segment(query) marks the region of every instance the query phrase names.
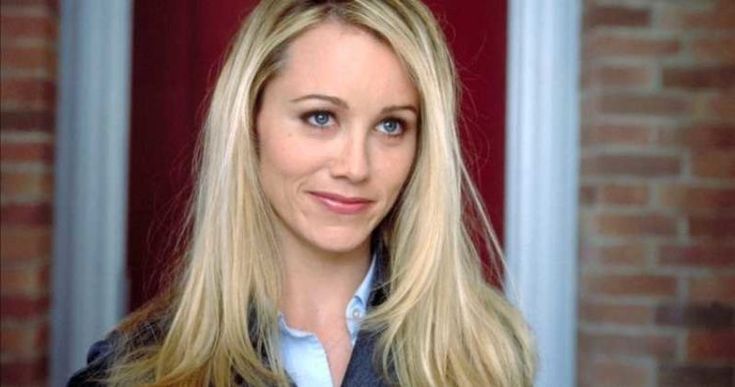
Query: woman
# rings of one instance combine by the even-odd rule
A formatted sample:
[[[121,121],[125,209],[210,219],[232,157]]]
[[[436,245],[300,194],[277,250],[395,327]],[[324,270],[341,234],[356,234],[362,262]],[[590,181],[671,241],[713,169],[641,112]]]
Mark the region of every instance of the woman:
[[[128,318],[108,338],[92,347],[89,366],[75,375],[69,384],[100,383],[118,385],[281,385],[532,386],[534,362],[528,332],[518,313],[484,279],[472,236],[480,233],[495,252],[498,246],[462,161],[456,128],[456,80],[451,57],[435,19],[419,0],[371,0],[335,1],[277,0],[262,2],[251,14],[237,35],[217,83],[206,122],[192,218],[191,237],[179,279],[168,292]]]

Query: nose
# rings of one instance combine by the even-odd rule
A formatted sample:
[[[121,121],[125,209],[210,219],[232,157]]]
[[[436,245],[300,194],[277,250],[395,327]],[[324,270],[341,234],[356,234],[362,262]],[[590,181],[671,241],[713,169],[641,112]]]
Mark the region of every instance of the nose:
[[[367,147],[368,146],[366,137],[358,131],[345,131],[344,135],[337,146],[336,155],[333,160],[330,171],[333,177],[338,178],[345,178],[352,182],[360,182],[366,180],[369,176],[369,159]]]

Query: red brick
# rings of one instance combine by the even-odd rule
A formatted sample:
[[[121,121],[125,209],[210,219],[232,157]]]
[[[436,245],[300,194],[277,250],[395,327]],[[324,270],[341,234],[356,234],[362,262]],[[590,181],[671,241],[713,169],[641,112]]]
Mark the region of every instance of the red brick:
[[[706,328],[710,329],[725,328],[735,326],[735,309],[730,305],[713,303],[709,304],[673,304],[659,305],[656,310],[655,317],[655,321],[657,325],[691,328]]]
[[[55,57],[48,47],[5,47],[0,52],[0,59],[3,69],[20,69],[25,71],[32,70],[43,70],[47,72],[51,75],[55,68]]]
[[[51,18],[44,16],[8,16],[3,14],[0,18],[0,33],[5,40],[11,41],[20,38],[55,38],[55,24]]]
[[[713,365],[699,365],[680,364],[665,364],[659,367],[658,372],[658,385],[664,387],[668,386],[677,387],[732,387],[735,383],[735,368],[731,366]]]
[[[597,188],[592,186],[586,185],[582,185],[579,190],[579,200],[580,204],[586,205],[590,205],[596,203],[597,199]]]
[[[579,354],[576,357],[576,362],[575,366],[576,374],[576,382],[577,386],[582,387],[589,387],[594,386],[593,381],[591,376],[592,363],[594,359],[594,354]]]
[[[21,385],[25,386],[34,385],[46,385],[47,361],[44,357],[39,359],[28,359],[3,361],[0,368],[0,384],[5,385]]]
[[[60,12],[59,4],[60,0],[47,0],[49,6],[54,15],[58,17],[58,15],[60,14],[59,10]]]
[[[698,358],[687,358],[689,332],[734,328],[735,219],[735,123],[735,12],[735,0],[631,1],[625,2],[583,0],[585,28],[583,34],[581,130],[580,263],[578,373],[580,386],[620,386],[735,387],[735,362],[732,357],[723,360],[716,348],[703,346]],[[622,20],[611,11],[603,15],[604,7],[632,8],[650,12],[647,26],[636,26],[642,21]],[[668,157],[652,166],[642,160],[631,161],[628,157]],[[663,349],[648,341],[651,337],[668,337]],[[732,339],[723,344],[718,348],[735,348]]]
[[[579,79],[581,89],[588,90],[594,81],[596,82],[593,72],[590,68],[586,67],[581,67],[579,76],[580,80]]]
[[[701,302],[719,302],[732,304],[735,299],[735,275],[723,275],[721,276],[713,276],[693,278],[689,280],[689,295],[690,299]]]
[[[0,191],[5,198],[30,197],[47,197],[51,195],[53,191],[52,179],[52,175],[47,172],[32,171],[24,172],[9,172],[2,171],[0,174],[0,180],[1,184]]]
[[[599,97],[592,95],[582,95],[580,106],[580,120],[582,127],[587,127],[589,123],[596,115],[599,109]]]
[[[669,88],[698,89],[728,89],[735,86],[735,65],[720,65],[718,66],[680,67],[674,67],[664,68],[662,74],[662,83],[664,87]]]
[[[705,113],[712,118],[719,118],[731,123],[735,122],[735,93],[728,94],[726,93],[720,93],[711,97],[709,101],[709,108]]]
[[[591,274],[587,273],[582,275],[582,295],[642,296],[672,296],[676,294],[677,284],[675,278],[668,276],[660,275],[638,274]]]
[[[596,6],[592,5],[585,8],[584,19],[584,29],[590,29],[598,27],[647,27],[650,23],[650,9],[646,8],[636,8],[621,6]]]
[[[697,152],[692,154],[692,171],[695,176],[701,177],[724,178],[735,178],[735,152],[722,150],[722,151]]]
[[[664,245],[659,248],[659,264],[666,265],[684,267],[726,267],[735,266],[735,246],[718,244],[709,242],[700,244],[688,245]]]
[[[15,225],[38,226],[48,225],[51,223],[52,211],[51,206],[46,203],[35,203],[31,204],[10,204],[2,206],[1,213],[2,225]]]
[[[583,248],[583,259],[596,262],[603,266],[624,267],[628,266],[633,267],[640,267],[644,266],[646,259],[646,252],[645,247],[642,243],[628,242],[621,243],[607,246],[591,246]]]
[[[46,336],[44,332],[45,328],[41,325],[37,324],[12,325],[4,323],[0,332],[2,345],[2,351],[5,353],[12,353],[18,357],[28,358],[38,354],[41,349],[45,348],[46,342]]]
[[[4,162],[42,161],[48,164],[52,164],[54,157],[53,151],[55,150],[52,143],[41,141],[43,142],[4,142],[0,143],[0,159]]]
[[[621,214],[610,213],[606,214],[600,214],[597,219],[598,229],[600,234],[610,236],[632,236],[636,237],[655,236],[675,236],[677,232],[677,228],[676,219],[669,216],[654,214]]]
[[[4,110],[0,112],[0,127],[3,130],[30,131],[34,131],[49,132],[53,131],[53,122],[54,118],[52,113],[48,111],[10,111]]]
[[[647,186],[641,185],[617,185],[614,184],[601,187],[600,194],[601,202],[608,204],[619,205],[640,205],[648,203],[649,199],[649,191]]]
[[[684,97],[676,96],[648,95],[628,94],[618,93],[616,94],[609,94],[601,96],[599,102],[599,108],[602,113],[651,116],[677,117],[688,114],[691,110],[690,101]]]
[[[660,201],[664,207],[669,207],[684,211],[693,210],[709,210],[726,211],[735,209],[735,188],[719,188],[697,187],[682,185],[663,186],[660,191]]]
[[[685,147],[693,150],[707,152],[714,150],[730,150],[735,148],[735,125],[723,123],[721,124],[701,124],[682,128],[659,131],[657,141],[660,145]]]
[[[700,125],[690,129],[686,134],[686,139],[687,143],[690,147],[703,148],[731,148],[735,147],[735,124],[723,124],[721,125]]]
[[[0,308],[2,312],[3,319],[9,318],[18,319],[25,319],[36,318],[47,315],[49,310],[49,299],[47,295],[25,296],[2,296],[0,299]]]
[[[728,239],[732,241],[735,236],[735,216],[729,215],[692,215],[688,217],[689,231],[691,237],[700,237],[721,238]]]
[[[0,94],[2,94],[2,99],[3,105],[10,101],[20,104],[30,104],[36,106],[51,106],[55,95],[55,88],[54,84],[48,81],[33,79],[26,79],[11,78],[0,81]]]
[[[649,385],[650,373],[646,366],[632,362],[624,362],[613,359],[585,359],[582,364],[582,359],[580,359],[579,375],[579,387],[618,387],[622,386],[629,387],[645,387]]]
[[[695,57],[700,61],[714,60],[727,63],[731,63],[735,62],[735,50],[731,49],[735,46],[735,37],[719,36],[721,37],[706,37],[693,40],[691,46]]]
[[[731,7],[722,7],[708,10],[692,10],[681,7],[671,7],[665,8],[660,19],[660,26],[664,28],[680,30],[727,30],[735,28],[735,8]],[[725,0],[719,4],[728,3]]]
[[[17,261],[50,257],[51,253],[51,237],[50,226],[32,227],[9,227],[3,226],[0,236],[2,242],[0,245],[0,253],[3,262],[12,261]]]
[[[601,145],[605,146],[618,145],[645,146],[651,143],[652,131],[650,128],[644,126],[611,124],[597,124],[584,127],[581,133],[581,141],[583,146],[588,145]]]
[[[53,140],[39,139],[18,142],[25,134],[16,137],[18,131],[52,133],[54,128],[56,57],[56,31],[58,16],[56,11],[46,12],[49,8],[56,7],[55,1],[43,0],[2,0],[2,12],[0,16],[0,65],[3,69],[0,84],[0,129],[4,133],[0,145],[2,205],[1,209],[0,254],[2,261],[0,272],[0,307],[2,311],[0,384],[4,386],[44,386],[49,384],[47,371],[48,333],[45,321],[48,321],[50,285],[49,274],[51,250],[51,212],[49,204],[53,193],[53,174],[47,171],[53,170]]]
[[[581,353],[598,353],[605,354],[609,356],[620,355],[645,356],[660,359],[669,359],[675,356],[676,350],[676,341],[674,336],[661,334],[659,335],[647,334],[618,334],[592,333],[582,332],[579,337],[579,345]]]
[[[29,6],[48,5],[50,2],[50,0],[2,0],[2,5],[25,6]]]
[[[731,326],[729,329],[700,331],[693,331],[689,333],[687,340],[687,359],[694,360],[700,361],[705,360],[723,360],[730,361],[735,360],[735,330]]]
[[[583,156],[581,168],[582,175],[589,176],[620,176],[643,177],[654,177],[675,176],[680,174],[681,170],[681,162],[679,158],[674,156],[642,155],[630,154],[603,154],[594,156]]]
[[[2,294],[7,296],[14,295],[33,295],[46,294],[49,288],[48,275],[48,269],[47,265],[39,264],[27,264],[20,266],[14,266],[4,265],[0,273]]]
[[[629,304],[618,304],[600,303],[589,301],[582,301],[580,305],[579,314],[579,319],[585,323],[602,324],[613,324],[639,326],[647,325],[653,321],[653,311],[650,306]]]
[[[600,67],[594,75],[595,79],[601,86],[608,87],[620,87],[640,89],[644,89],[653,85],[654,73],[650,68],[642,66],[622,65],[607,65]]]
[[[673,56],[679,52],[681,48],[680,42],[676,39],[664,38],[652,38],[619,36],[608,34],[597,34],[584,40],[583,56],[585,60],[595,60],[611,58],[623,58],[627,57],[639,59],[642,58],[661,58]]]

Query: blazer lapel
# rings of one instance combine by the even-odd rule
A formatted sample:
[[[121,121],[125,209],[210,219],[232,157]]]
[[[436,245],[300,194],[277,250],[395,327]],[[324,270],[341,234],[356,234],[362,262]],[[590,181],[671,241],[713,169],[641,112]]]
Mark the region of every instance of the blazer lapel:
[[[379,332],[361,330],[358,335],[341,387],[360,387],[389,386],[382,376],[382,372],[376,367],[375,354]],[[378,241],[376,244],[374,240],[373,248],[377,250],[377,259],[372,288],[368,301],[368,309],[372,308],[381,304],[385,299],[386,295],[385,290],[388,261],[388,255],[384,245]]]
[[[359,334],[354,348],[342,383],[342,387],[358,387],[387,386],[380,372],[375,366],[374,357],[377,335],[370,332],[364,331]]]

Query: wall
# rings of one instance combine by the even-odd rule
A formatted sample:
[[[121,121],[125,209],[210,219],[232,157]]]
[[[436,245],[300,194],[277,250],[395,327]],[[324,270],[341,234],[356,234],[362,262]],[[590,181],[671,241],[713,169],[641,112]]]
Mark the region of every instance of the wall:
[[[1,31],[0,111],[1,231],[0,269],[1,321],[0,382],[3,386],[24,385],[46,385],[47,370],[47,339],[49,323],[49,276],[51,260],[51,244],[53,189],[53,170],[56,46],[58,22],[58,10],[56,2],[51,0],[2,0],[0,21]]]
[[[735,352],[735,103],[735,2],[731,0],[585,0],[582,71],[582,147],[580,201],[580,276],[579,381],[581,386],[733,386]],[[1,0],[0,142],[2,223],[0,292],[2,312],[1,385],[43,385],[46,379],[51,220],[53,192],[54,102],[58,10],[55,0]]]
[[[581,151],[579,345],[578,376],[580,386],[734,386],[735,352],[735,4],[733,0],[584,0]]]

